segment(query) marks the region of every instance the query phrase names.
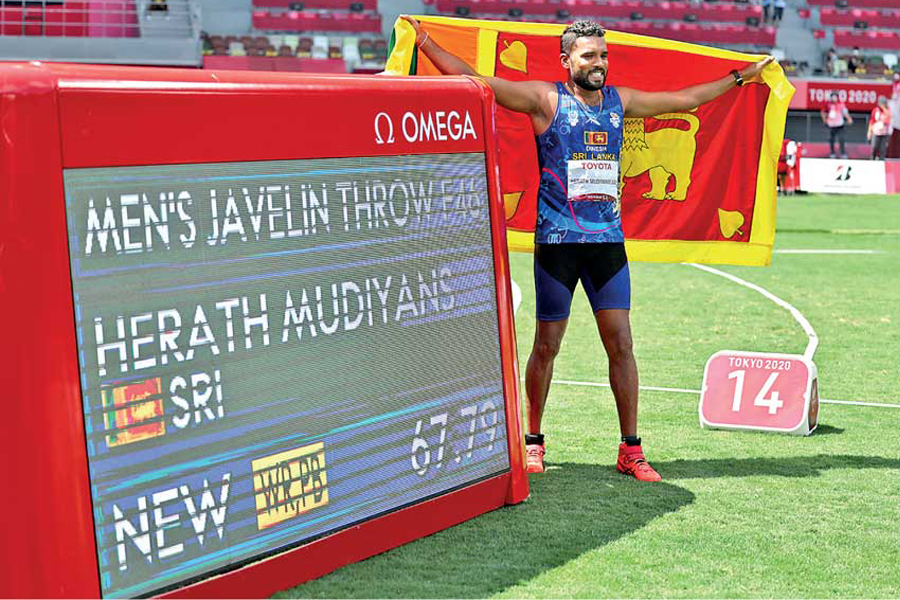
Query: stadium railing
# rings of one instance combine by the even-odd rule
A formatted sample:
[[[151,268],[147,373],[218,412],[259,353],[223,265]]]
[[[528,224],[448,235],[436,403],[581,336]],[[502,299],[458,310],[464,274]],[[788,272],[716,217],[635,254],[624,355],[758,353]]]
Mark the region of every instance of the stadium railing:
[[[168,65],[199,65],[201,61],[200,32],[200,8],[196,0],[71,0],[64,1],[34,0],[20,1],[2,0],[0,4],[0,60],[45,60],[81,62]]]

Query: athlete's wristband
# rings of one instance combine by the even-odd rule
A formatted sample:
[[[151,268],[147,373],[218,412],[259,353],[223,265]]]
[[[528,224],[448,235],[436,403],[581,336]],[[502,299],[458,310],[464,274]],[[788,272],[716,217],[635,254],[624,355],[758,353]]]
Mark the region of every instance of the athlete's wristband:
[[[736,85],[737,86],[743,86],[745,82],[740,73],[736,70],[731,70],[730,74],[734,77]]]
[[[417,43],[416,46],[419,48],[423,48],[421,47],[425,44],[429,37],[429,33],[426,29],[425,33],[425,37],[422,39],[421,43]]]

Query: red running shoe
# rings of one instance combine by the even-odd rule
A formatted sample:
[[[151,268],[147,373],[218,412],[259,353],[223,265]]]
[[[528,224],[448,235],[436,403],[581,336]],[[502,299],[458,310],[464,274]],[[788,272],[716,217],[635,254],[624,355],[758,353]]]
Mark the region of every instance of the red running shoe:
[[[543,444],[526,444],[526,473],[541,473],[545,472],[544,463],[545,448]]]
[[[618,471],[624,474],[633,476],[640,481],[655,482],[660,481],[661,477],[648,463],[643,453],[641,445],[629,446],[623,442],[619,446],[618,455],[618,459],[616,467]]]

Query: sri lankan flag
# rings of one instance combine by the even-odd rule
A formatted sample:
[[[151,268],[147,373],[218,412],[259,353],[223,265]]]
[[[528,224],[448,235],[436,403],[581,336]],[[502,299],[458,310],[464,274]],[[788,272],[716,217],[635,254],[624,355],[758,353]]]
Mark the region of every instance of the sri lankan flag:
[[[769,265],[775,230],[777,160],[780,152],[788,106],[794,90],[777,63],[771,63],[763,72],[764,83],[737,87],[692,112],[674,113],[643,119],[625,119],[621,167],[621,212],[629,257],[633,260],[668,262],[684,261],[749,265]],[[491,21],[424,16],[416,18],[435,41],[470,64],[478,73],[516,80],[564,81],[567,77],[559,62],[559,37],[565,25]],[[714,80],[763,58],[759,56],[608,30],[609,66],[608,83],[648,91],[674,90]],[[509,245],[511,250],[532,251],[538,186],[537,152],[529,117],[498,107],[499,159]],[[391,74],[438,75],[439,71],[414,45],[414,31],[406,21],[396,21],[386,71]]]

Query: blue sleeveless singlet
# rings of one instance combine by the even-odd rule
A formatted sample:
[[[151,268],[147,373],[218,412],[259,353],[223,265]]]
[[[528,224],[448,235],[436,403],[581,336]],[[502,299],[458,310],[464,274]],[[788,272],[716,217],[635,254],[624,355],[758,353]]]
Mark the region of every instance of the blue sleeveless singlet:
[[[535,243],[593,243],[624,242],[620,216],[620,205],[618,193],[619,164],[622,142],[623,108],[617,89],[607,86],[601,89],[603,101],[600,107],[586,106],[576,99],[561,83],[557,82],[558,102],[553,121],[547,130],[536,137],[541,175],[538,196],[538,210]]]

